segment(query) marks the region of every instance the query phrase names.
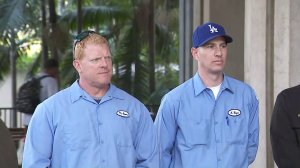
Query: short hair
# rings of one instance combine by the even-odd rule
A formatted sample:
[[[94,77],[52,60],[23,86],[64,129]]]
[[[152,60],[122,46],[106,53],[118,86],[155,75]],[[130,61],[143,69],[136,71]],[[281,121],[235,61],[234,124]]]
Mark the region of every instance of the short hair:
[[[49,59],[45,62],[44,67],[44,69],[58,68],[59,65],[57,60],[50,58],[52,59]]]
[[[85,37],[81,40],[75,40],[74,45],[73,55],[73,59],[79,59],[83,58],[83,50],[86,46],[88,44],[94,44],[101,45],[105,44],[109,47],[108,42],[106,38],[95,32],[91,32],[93,33],[90,33]]]

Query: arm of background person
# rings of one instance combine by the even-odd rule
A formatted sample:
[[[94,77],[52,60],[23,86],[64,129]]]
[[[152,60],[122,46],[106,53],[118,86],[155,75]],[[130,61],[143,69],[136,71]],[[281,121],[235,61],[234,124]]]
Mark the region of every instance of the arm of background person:
[[[54,94],[59,91],[58,84],[58,82],[56,78],[50,77],[47,82],[48,82],[46,86],[47,88],[46,87],[47,93],[47,97],[49,97],[53,95]],[[47,79],[46,77],[45,79]]]

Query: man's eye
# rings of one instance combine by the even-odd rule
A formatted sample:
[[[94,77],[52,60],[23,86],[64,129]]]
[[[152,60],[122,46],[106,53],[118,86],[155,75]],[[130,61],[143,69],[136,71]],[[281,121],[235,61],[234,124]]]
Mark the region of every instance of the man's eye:
[[[214,48],[214,46],[212,45],[207,45],[207,48]]]
[[[226,48],[227,46],[227,44],[225,44],[221,45],[222,48]]]
[[[103,60],[106,61],[111,61],[112,60],[111,56],[104,56],[106,57],[101,57],[89,60],[92,61],[90,62],[97,63]]]
[[[105,61],[110,61],[111,59],[111,57],[109,56],[107,56],[105,57],[104,58]]]
[[[97,62],[101,59],[97,58],[96,59],[92,59],[91,62]]]

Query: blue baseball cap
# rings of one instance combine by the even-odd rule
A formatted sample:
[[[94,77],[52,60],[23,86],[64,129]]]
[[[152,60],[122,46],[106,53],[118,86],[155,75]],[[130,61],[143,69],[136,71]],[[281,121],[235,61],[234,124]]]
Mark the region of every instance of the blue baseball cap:
[[[193,35],[193,47],[196,48],[200,46],[202,46],[209,41],[217,37],[221,36],[225,38],[225,42],[227,43],[230,43],[234,40],[228,35],[227,35],[224,29],[221,25],[215,23],[209,22],[206,23],[197,27],[194,32]]]

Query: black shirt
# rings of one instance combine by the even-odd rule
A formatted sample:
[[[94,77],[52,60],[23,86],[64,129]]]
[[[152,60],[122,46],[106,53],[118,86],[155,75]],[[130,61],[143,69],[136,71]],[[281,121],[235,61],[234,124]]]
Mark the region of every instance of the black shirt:
[[[278,94],[272,115],[270,131],[271,142],[273,153],[274,159],[279,168],[300,168],[300,85],[294,87],[286,89]]]

